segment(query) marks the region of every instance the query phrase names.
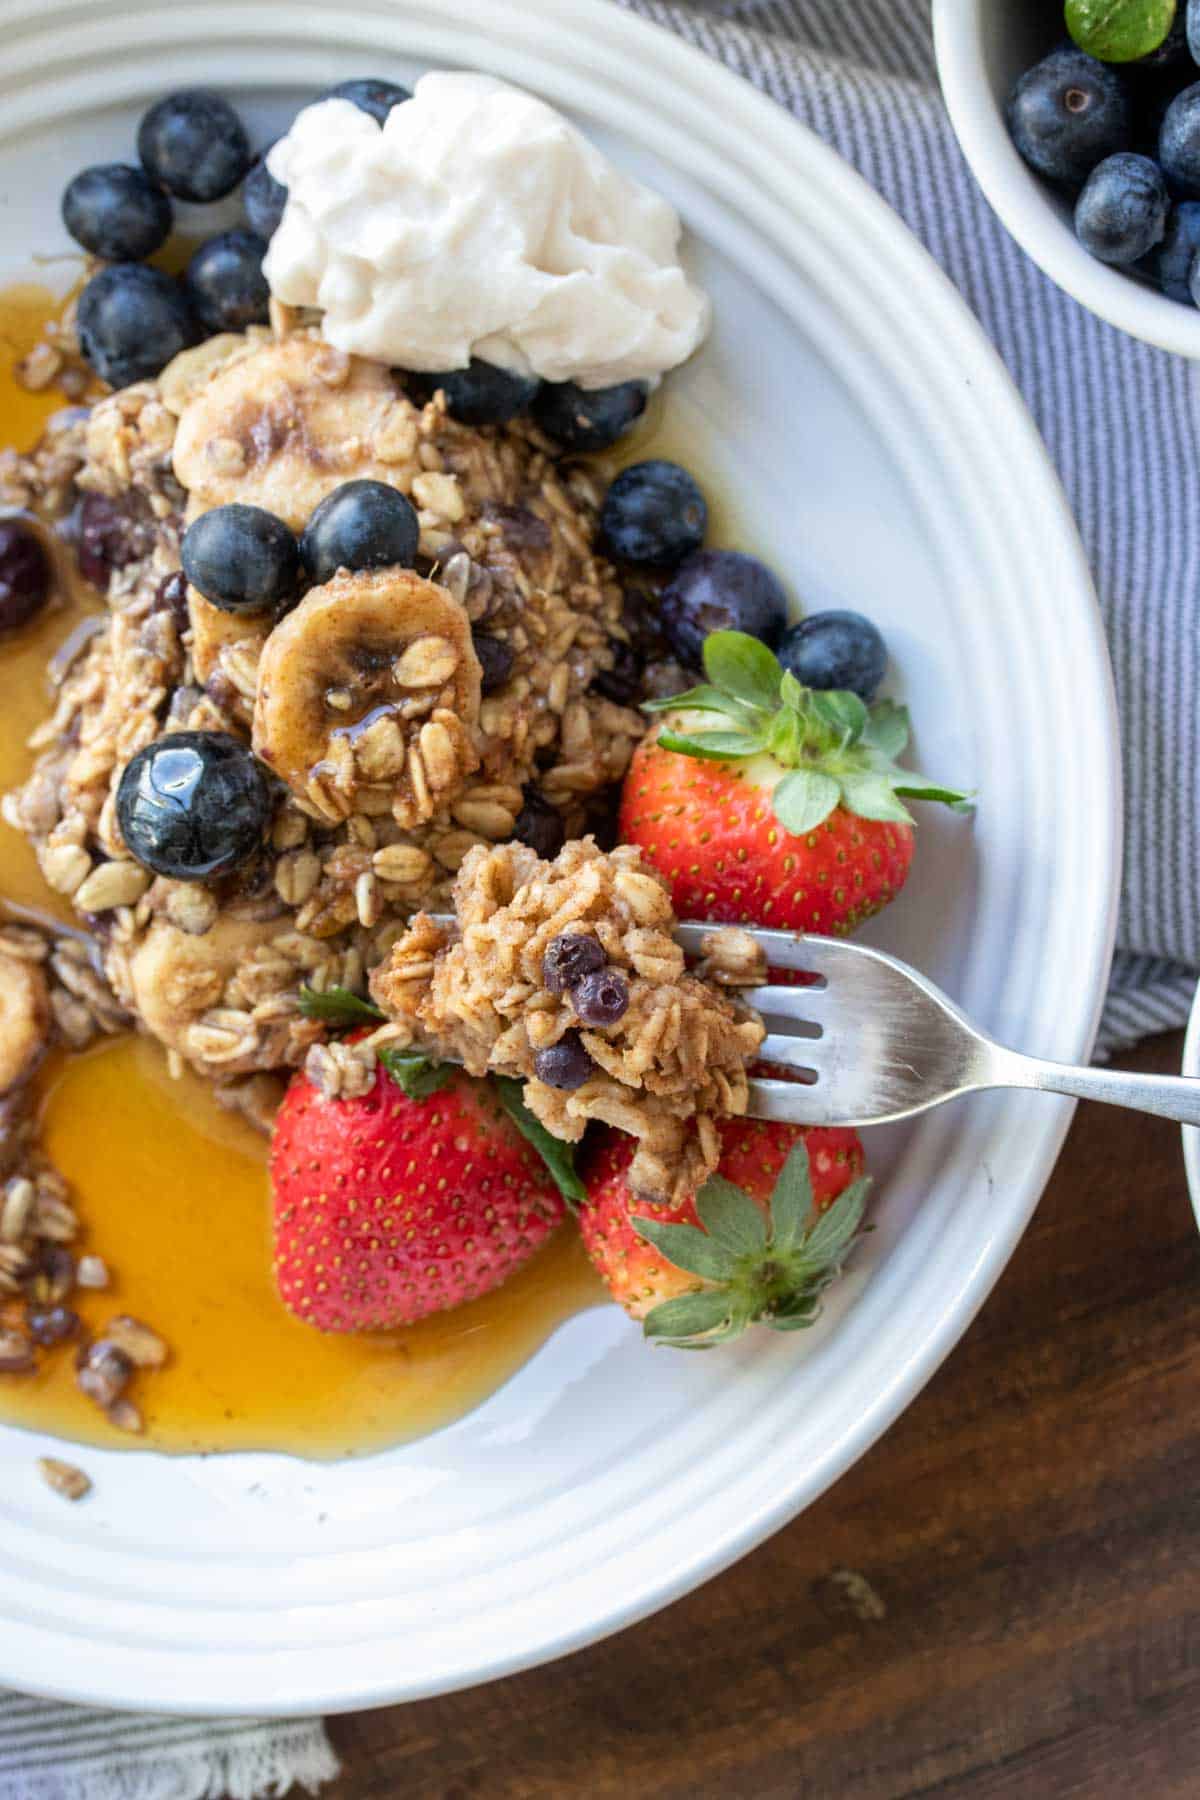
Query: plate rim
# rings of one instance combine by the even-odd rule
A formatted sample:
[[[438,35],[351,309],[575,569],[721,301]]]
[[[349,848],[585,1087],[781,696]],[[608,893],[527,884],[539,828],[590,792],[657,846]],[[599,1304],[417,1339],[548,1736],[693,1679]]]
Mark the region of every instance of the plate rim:
[[[927,293],[971,345],[973,367],[981,383],[985,376],[1003,411],[1007,439],[1046,487],[1041,503],[1060,543],[1063,583],[1078,594],[1078,623],[1099,680],[1093,724],[1105,765],[1104,799],[1088,849],[1098,882],[1084,991],[1091,997],[1080,1013],[1077,1048],[1086,1055],[1097,1027],[1115,929],[1119,886],[1121,799],[1116,705],[1103,627],[1073,519],[1044,445],[997,354],[951,283],[885,202],[808,128],[726,68],[648,21],[600,0],[557,0],[557,19],[583,43],[588,38],[659,65],[660,76],[688,89],[692,105],[706,115],[717,139],[744,126],[757,159],[786,164],[789,151],[807,176],[817,169],[832,192],[844,195]],[[532,1651],[490,1657],[480,1666],[430,1685],[359,1679],[301,1699],[294,1707],[269,1702],[276,1714],[350,1710],[476,1685],[569,1653],[644,1618],[725,1568],[786,1523],[861,1456],[914,1397],[953,1347],[988,1295],[1039,1199],[1069,1124],[1070,1107],[1062,1107],[1046,1130],[1024,1205],[1014,1210],[977,1272],[969,1303],[942,1325],[930,1352],[915,1371],[907,1370],[874,1402],[811,1494],[797,1487],[778,1496],[671,1578],[648,1586],[617,1608],[548,1636]],[[111,1663],[98,1678],[31,1679],[11,1664],[0,1669],[0,1677],[57,1698],[141,1710],[147,1705],[118,1688]],[[521,13],[520,0],[454,0],[454,5],[435,9],[432,0],[405,0],[390,10],[397,16],[433,10],[457,17]],[[171,1698],[170,1710],[207,1715],[240,1710],[229,1693],[209,1698]],[[85,12],[135,15],[148,9],[145,4],[86,0]],[[35,12],[40,27],[79,8],[59,5]],[[31,7],[7,0],[0,15],[30,17]]]

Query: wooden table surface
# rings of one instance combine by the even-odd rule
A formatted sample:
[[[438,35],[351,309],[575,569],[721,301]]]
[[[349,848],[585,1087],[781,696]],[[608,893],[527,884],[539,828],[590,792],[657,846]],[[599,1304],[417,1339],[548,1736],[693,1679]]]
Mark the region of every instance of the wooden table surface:
[[[606,1800],[611,1797],[894,1800],[933,1793],[945,1800],[1075,1796],[1173,1800],[1200,1796],[1200,1247],[1188,1202],[1177,1128],[1133,1115],[1084,1105],[1032,1227],[979,1319],[926,1390],[883,1440],[813,1508],[731,1570],[651,1620],[562,1662],[470,1692],[331,1722],[346,1771],[324,1800]],[[1142,1069],[1178,1069],[1181,1040],[1167,1036],[1127,1060]]]

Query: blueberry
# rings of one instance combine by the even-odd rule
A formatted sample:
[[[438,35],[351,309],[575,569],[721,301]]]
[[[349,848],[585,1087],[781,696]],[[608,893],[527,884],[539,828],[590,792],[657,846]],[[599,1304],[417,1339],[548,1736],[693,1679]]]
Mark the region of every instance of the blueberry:
[[[39,612],[48,600],[52,583],[52,570],[48,554],[40,537],[24,519],[10,517],[0,520],[0,631],[7,631],[25,623]]]
[[[629,990],[625,976],[617,969],[608,968],[586,975],[571,988],[571,1004],[582,1025],[599,1028],[615,1025],[623,1016],[629,1007]]]
[[[261,266],[267,247],[266,240],[243,228],[225,231],[207,240],[192,256],[184,277],[184,286],[198,320],[209,334],[241,331],[253,324],[266,324],[271,294]]]
[[[829,610],[803,619],[785,633],[778,647],[778,660],[803,686],[816,689],[852,691],[868,703],[873,700],[886,672],[888,657],[885,642],[875,625],[858,613],[846,610]]]
[[[560,994],[572,988],[586,976],[604,969],[607,960],[605,952],[596,938],[586,932],[562,932],[554,938],[543,955],[541,974],[544,987],[549,993]]]
[[[151,178],[173,195],[199,204],[214,201],[230,193],[244,177],[252,159],[246,132],[236,112],[221,96],[207,89],[187,89],[171,94],[152,107],[142,118],[137,135],[138,157]]]
[[[260,507],[234,503],[205,512],[188,527],[181,544],[181,562],[189,583],[218,608],[231,612],[255,611],[284,604],[296,594],[300,572],[300,552],[294,535],[282,520]]]
[[[1151,159],[1125,151],[1105,160],[1091,172],[1075,207],[1075,234],[1091,255],[1107,263],[1120,265],[1136,263],[1163,238],[1170,204],[1162,172]]]
[[[788,608],[785,591],[771,569],[754,557],[737,551],[709,550],[690,556],[675,572],[663,593],[660,616],[669,647],[686,667],[701,668],[703,639],[716,630],[737,630],[758,638],[773,648],[778,643],[786,625]]]
[[[280,224],[287,202],[287,188],[271,175],[267,165],[267,157],[274,146],[270,145],[262,151],[254,161],[244,181],[242,197],[243,207],[252,232],[268,242]]]
[[[412,98],[409,90],[394,83],[377,78],[358,78],[345,81],[319,95],[320,100],[339,98],[348,100],[362,111],[370,115],[382,126],[393,107]]]
[[[647,401],[647,388],[644,382],[630,381],[605,388],[586,390],[571,382],[542,384],[532,403],[533,417],[544,432],[566,450],[582,453],[601,451],[615,443],[644,412]]]
[[[503,686],[511,674],[515,659],[513,650],[506,641],[476,630],[473,634],[473,646],[482,671],[482,693],[486,696]]]
[[[1190,268],[1188,280],[1189,293],[1193,304],[1200,308],[1200,252],[1193,257]]]
[[[185,294],[177,282],[162,271],[138,264],[125,263],[106,268],[89,281],[78,298],[77,327],[82,354],[97,375],[115,389],[155,377],[174,356],[197,341],[198,329]]]
[[[1200,202],[1184,201],[1175,206],[1169,214],[1163,238],[1142,264],[1143,272],[1156,282],[1170,298],[1186,304],[1191,302],[1189,279],[1193,261],[1200,248]]]
[[[595,1072],[595,1066],[576,1031],[568,1031],[557,1043],[536,1053],[534,1059],[534,1075],[546,1085],[563,1090],[573,1090],[582,1086]]]
[[[1156,73],[1172,74],[1179,78],[1186,78],[1194,64],[1188,41],[1188,27],[1185,9],[1181,6],[1174,19],[1165,39],[1159,47],[1138,60],[1135,68]]]
[[[679,465],[662,459],[653,459],[624,468],[611,484],[600,511],[599,542],[606,553],[621,562],[672,567],[701,546],[707,524],[707,508],[702,491],[692,476]]]
[[[1188,47],[1193,60],[1200,64],[1200,0],[1187,0],[1185,18]]]
[[[529,786],[524,791],[522,807],[514,823],[513,840],[533,849],[540,858],[551,860],[561,851],[565,842],[565,826],[561,814],[535,787]]]
[[[439,389],[444,390],[448,412],[458,421],[472,426],[501,424],[527,412],[540,384],[538,378],[508,370],[473,357],[466,368],[438,373],[422,373],[409,378],[419,397],[431,397]]]
[[[177,880],[204,880],[230,872],[258,850],[271,812],[270,788],[264,770],[249,748],[229,733],[217,731],[182,731],[159,738],[134,755],[121,775],[116,802],[118,823],[129,853],[153,872]]]
[[[397,490],[381,482],[365,479],[343,484],[324,499],[312,513],[301,540],[301,556],[314,584],[324,584],[342,567],[353,571],[395,566],[412,567],[418,550],[420,526],[412,503]]]
[[[180,635],[189,628],[190,620],[186,578],[181,570],[177,570],[162,579],[156,591],[154,610],[168,612],[171,616]]]
[[[118,163],[90,166],[75,176],[64,191],[61,206],[62,218],[69,234],[89,252],[109,262],[141,261],[158,249],[170,233],[174,213],[169,199],[148,177],[142,168]]]
[[[84,494],[75,523],[75,545],[80,572],[88,582],[102,591],[107,591],[113,571],[127,567],[148,555],[153,549],[157,534],[155,518],[141,495],[128,489],[121,501],[92,491]]]
[[[1200,198],[1200,80],[1185,88],[1173,99],[1164,116],[1160,132],[1158,161],[1173,193],[1185,198]]]
[[[616,705],[629,706],[635,705],[641,693],[644,662],[632,645],[622,640],[611,638],[608,645],[612,660],[611,667],[598,672],[592,680],[591,690]]]
[[[1070,186],[1080,186],[1095,165],[1109,155],[1129,147],[1133,129],[1132,108],[1125,81],[1114,70],[1071,46],[1053,52],[1019,78],[1009,99],[1007,113],[1009,128],[1018,152],[1040,175]]]

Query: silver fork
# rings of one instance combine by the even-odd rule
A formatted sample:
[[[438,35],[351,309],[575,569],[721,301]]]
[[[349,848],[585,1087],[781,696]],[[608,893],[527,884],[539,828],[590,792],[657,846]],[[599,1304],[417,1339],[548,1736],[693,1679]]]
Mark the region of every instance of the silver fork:
[[[1063,1065],[1019,1054],[990,1041],[928,978],[892,956],[852,942],[757,928],[751,934],[764,950],[769,968],[805,971],[819,978],[819,986],[768,986],[739,990],[740,996],[761,1013],[769,1030],[760,1057],[795,1070],[800,1080],[753,1079],[749,1111],[755,1117],[809,1125],[863,1126],[901,1120],[968,1093],[997,1088],[1027,1088],[1128,1107],[1191,1125],[1200,1125],[1200,1078],[1146,1075]],[[676,928],[676,940],[689,955],[701,955],[701,939],[716,928],[711,924],[687,921]]]

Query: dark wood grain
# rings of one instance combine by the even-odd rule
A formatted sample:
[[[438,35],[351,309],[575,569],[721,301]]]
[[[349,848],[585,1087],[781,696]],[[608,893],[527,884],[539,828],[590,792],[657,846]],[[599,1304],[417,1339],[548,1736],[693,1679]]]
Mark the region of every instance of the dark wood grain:
[[[806,1514],[725,1575],[648,1622],[559,1664],[463,1694],[331,1723],[346,1771],[326,1800],[544,1800],[614,1797],[897,1800],[934,1793],[948,1800],[1126,1796],[1167,1800],[1200,1794],[1200,1246],[1187,1199],[1178,1132],[1168,1124],[1084,1106],[1034,1224],[976,1324],[918,1401],[863,1461]],[[1146,1046],[1130,1063],[1145,1069],[1177,1069],[1181,1042],[1173,1036]]]

